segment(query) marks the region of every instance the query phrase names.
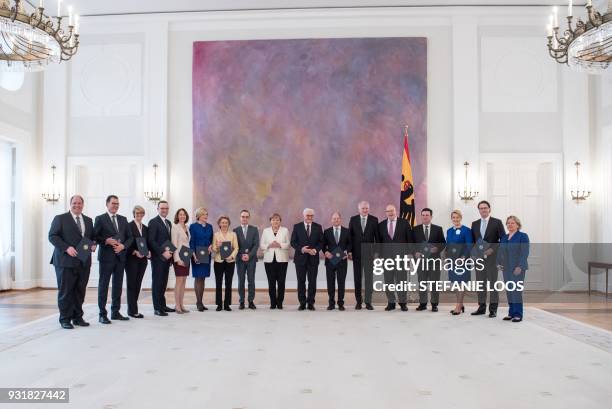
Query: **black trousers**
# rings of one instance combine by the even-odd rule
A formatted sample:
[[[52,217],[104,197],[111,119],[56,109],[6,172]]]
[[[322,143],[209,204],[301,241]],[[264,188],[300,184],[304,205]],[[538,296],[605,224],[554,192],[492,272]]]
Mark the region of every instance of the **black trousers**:
[[[141,259],[135,256],[128,256],[126,263],[127,296],[128,310],[128,314],[134,315],[138,313],[138,306],[137,304],[141,288],[142,282],[148,263],[146,258]]]
[[[90,267],[86,267],[81,266],[74,268],[55,267],[58,290],[58,295],[57,299],[59,312],[59,323],[69,322],[72,319],[82,318],[83,314],[82,306],[84,301],[85,295],[90,273]]]
[[[152,296],[154,308],[156,310],[164,310],[167,306],[165,297],[165,293],[167,288],[169,271],[170,265],[170,261],[163,261],[156,257],[152,259],[151,266],[152,264]]]
[[[428,300],[428,289],[421,290],[420,283],[424,281],[440,281],[441,274],[441,270],[436,268],[419,268],[417,272],[417,276],[419,283],[419,303],[422,304],[427,304]],[[438,305],[439,301],[439,292],[433,287],[430,296],[430,300],[431,305]],[[433,258],[431,262],[432,264],[434,259]]]
[[[347,263],[344,261],[335,266],[327,265],[326,266],[327,289],[329,298],[329,305],[335,305],[335,301],[336,279],[338,284],[338,305],[344,305],[345,286],[345,282],[347,273]]]
[[[268,281],[270,304],[274,306],[281,305],[283,304],[285,291],[285,284],[288,265],[288,262],[277,262],[275,257],[273,262],[266,262],[264,265]]]
[[[479,306],[486,305],[487,297],[487,283],[493,288],[494,284],[498,279],[498,272],[496,262],[496,252],[490,256],[487,257],[484,262],[484,269],[480,270],[476,268],[476,280],[483,282],[483,290],[477,293]],[[490,305],[493,305],[493,310],[496,310],[499,299],[498,291],[494,289],[489,293],[489,299]]]
[[[106,305],[107,301],[109,284],[112,277],[111,308],[111,312],[114,313],[119,312],[121,304],[121,298],[123,282],[123,277],[125,269],[125,262],[121,261],[118,259],[111,263],[100,263],[99,268],[98,300],[99,312],[102,317],[107,315]]]
[[[316,282],[318,269],[318,265],[300,265],[296,264],[296,272],[298,284],[298,300],[301,305],[306,303],[311,304],[315,304],[316,286]],[[308,295],[306,295],[306,280],[308,280]]]
[[[223,261],[222,263],[214,262],[214,269],[216,285],[216,297],[215,297],[217,306],[231,306],[232,290],[232,281],[234,272],[235,262],[231,262]],[[223,301],[223,292],[222,287],[225,280],[225,298]]]

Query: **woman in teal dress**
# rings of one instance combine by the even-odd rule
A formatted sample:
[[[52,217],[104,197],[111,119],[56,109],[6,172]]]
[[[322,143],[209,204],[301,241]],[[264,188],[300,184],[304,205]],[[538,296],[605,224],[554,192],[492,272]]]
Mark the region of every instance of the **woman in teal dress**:
[[[205,278],[210,276],[210,257],[213,234],[213,229],[211,225],[207,223],[208,216],[208,212],[206,208],[201,207],[196,210],[195,217],[197,222],[190,225],[190,248],[195,252],[198,247],[208,247],[208,263],[197,263],[194,255],[194,261],[192,264],[192,275],[195,279],[194,286],[197,302],[197,307],[198,311],[203,311],[208,309],[203,302],[203,298],[205,286]]]
[[[462,212],[454,209],[451,213],[451,219],[453,226],[447,230],[447,242],[446,253],[447,257],[456,261],[460,259],[464,260],[469,257],[473,242],[471,231],[468,227],[462,225]],[[466,282],[470,281],[470,271],[466,269],[461,270],[457,268],[454,270],[449,270],[448,274],[450,282]],[[465,291],[457,291],[457,302],[455,308],[451,312],[452,315],[458,315],[464,311],[463,303]]]

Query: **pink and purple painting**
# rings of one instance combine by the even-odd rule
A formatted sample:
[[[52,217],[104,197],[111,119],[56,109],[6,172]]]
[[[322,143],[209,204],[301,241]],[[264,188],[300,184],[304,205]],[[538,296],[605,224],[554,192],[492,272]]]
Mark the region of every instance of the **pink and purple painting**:
[[[268,217],[274,212],[280,213],[286,226],[302,220],[302,210],[308,206],[316,211],[315,219],[327,227],[332,212],[339,209],[346,224],[350,215],[356,214],[358,201],[369,200],[372,214],[383,217],[385,204],[392,203],[399,207],[404,124],[409,125],[409,138],[417,209],[426,206],[427,95],[427,44],[425,38],[349,38],[345,39],[319,39],[220,41],[195,42],[193,53],[193,155],[194,207],[207,206],[213,222],[220,214],[228,214],[236,224],[241,208],[250,209],[252,224],[268,225]]]

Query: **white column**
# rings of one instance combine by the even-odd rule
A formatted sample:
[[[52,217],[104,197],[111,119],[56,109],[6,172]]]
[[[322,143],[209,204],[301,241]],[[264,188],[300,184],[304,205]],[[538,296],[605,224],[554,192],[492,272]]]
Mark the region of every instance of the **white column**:
[[[468,161],[470,165],[470,173],[475,184],[481,181],[475,176],[479,174],[479,55],[478,30],[478,18],[469,16],[459,16],[452,19],[452,53],[453,75],[453,190],[453,201],[455,208],[461,209],[464,213],[464,223],[468,223],[477,217],[476,203],[472,202],[465,204],[459,198],[457,193],[464,184],[464,162]],[[480,190],[484,191],[484,186],[479,186]],[[483,197],[479,196],[476,201]]]

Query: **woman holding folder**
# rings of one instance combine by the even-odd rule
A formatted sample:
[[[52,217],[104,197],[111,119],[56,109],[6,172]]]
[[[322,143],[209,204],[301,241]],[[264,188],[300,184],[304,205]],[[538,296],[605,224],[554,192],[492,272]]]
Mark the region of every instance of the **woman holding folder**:
[[[232,282],[236,257],[238,250],[238,243],[236,234],[229,229],[231,222],[228,216],[220,216],[217,222],[219,230],[214,233],[212,250],[215,254],[214,259],[214,269],[216,285],[216,302],[217,306],[216,311],[220,311],[223,309],[226,311],[231,311]],[[222,291],[223,281],[225,281],[225,301],[222,297]]]
[[[194,253],[192,267],[192,275],[195,279],[194,288],[196,296],[197,304],[196,304],[198,311],[203,311],[208,310],[203,302],[203,298],[205,286],[205,278],[210,277],[210,263],[211,259],[210,254],[212,250],[213,229],[211,225],[207,223],[208,217],[208,212],[206,208],[201,207],[196,210],[195,215],[196,223],[192,223],[189,228],[190,234],[190,246]]]
[[[137,303],[141,288],[142,281],[148,264],[148,260],[151,256],[147,243],[148,228],[142,221],[145,214],[145,209],[138,205],[133,208],[133,214],[134,220],[129,223],[129,227],[134,238],[131,246],[127,249],[126,266],[125,268],[127,281],[127,292],[128,316],[135,318],[143,318],[142,314],[138,312],[138,307]]]
[[[189,312],[184,305],[184,296],[186,280],[189,274],[191,252],[188,253],[187,257],[184,257],[184,250],[189,248],[190,237],[189,230],[187,225],[189,218],[187,211],[182,208],[176,212],[174,220],[174,225],[171,231],[171,238],[172,244],[177,248],[173,254],[174,268],[176,279],[174,292],[175,296],[175,309],[178,314],[188,313]]]

